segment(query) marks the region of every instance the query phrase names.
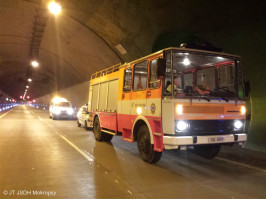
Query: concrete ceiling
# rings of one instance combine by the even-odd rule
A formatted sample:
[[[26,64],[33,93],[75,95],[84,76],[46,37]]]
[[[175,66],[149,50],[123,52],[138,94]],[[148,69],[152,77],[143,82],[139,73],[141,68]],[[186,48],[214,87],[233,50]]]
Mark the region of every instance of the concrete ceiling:
[[[264,23],[265,3],[260,7],[261,1],[227,1],[223,0],[215,1],[206,1],[152,0],[136,0],[132,1],[122,0],[65,0],[59,1],[62,6],[62,13],[56,17],[50,14],[47,9],[48,0],[0,0],[0,89],[16,99],[23,94],[29,76],[33,79],[28,94],[35,97],[39,97],[89,80],[91,74],[104,68],[118,63],[132,60],[150,53],[157,37],[164,32],[172,32],[185,31],[195,33],[216,33],[220,31],[255,28]],[[40,66],[34,70],[29,64],[32,58],[38,59]],[[258,15],[253,13],[263,13]]]

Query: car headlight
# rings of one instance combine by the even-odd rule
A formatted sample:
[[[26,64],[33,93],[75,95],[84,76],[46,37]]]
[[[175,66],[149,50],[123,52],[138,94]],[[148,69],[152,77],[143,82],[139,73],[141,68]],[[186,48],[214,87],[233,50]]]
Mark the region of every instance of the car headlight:
[[[188,128],[188,123],[184,121],[177,121],[176,126],[177,130],[180,131],[186,131]]]
[[[72,115],[74,112],[75,111],[71,108],[70,107],[67,111],[68,115]]]
[[[235,120],[234,125],[235,129],[239,129],[243,127],[243,123],[239,120]]]

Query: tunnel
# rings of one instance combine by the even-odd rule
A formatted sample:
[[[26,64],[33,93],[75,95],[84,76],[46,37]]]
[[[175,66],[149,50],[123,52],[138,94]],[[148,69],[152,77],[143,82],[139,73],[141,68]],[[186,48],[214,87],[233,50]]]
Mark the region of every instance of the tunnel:
[[[145,0],[127,1],[117,0],[113,1],[103,0],[61,0],[55,1],[61,5],[61,12],[57,15],[51,14],[48,8],[49,0],[0,0],[0,115],[4,114],[16,103],[21,104],[16,112],[27,112],[27,103],[34,101],[32,110],[36,113],[41,109],[49,109],[50,101],[56,96],[64,97],[70,101],[77,111],[83,105],[88,103],[91,76],[95,73],[117,64],[127,63],[169,47],[179,47],[183,43],[194,43],[209,44],[223,52],[240,56],[244,74],[244,79],[250,81],[251,90],[247,100],[247,119],[245,124],[248,138],[243,150],[259,155],[264,169],[265,165],[266,125],[266,107],[265,103],[266,93],[265,65],[266,27],[266,2],[262,0],[244,1],[213,0],[197,1],[164,0],[160,1]],[[137,184],[138,176],[145,176],[145,170],[149,170],[143,163],[136,167],[140,172],[136,172],[133,166],[128,163],[127,158],[120,160],[119,148],[123,152],[127,148],[120,144],[114,149],[112,143],[105,147],[113,155],[109,158],[102,152],[103,144],[97,144],[91,149],[96,155],[86,154],[88,160],[94,160],[89,165],[100,177],[108,176],[105,184],[99,177],[92,178],[94,183],[101,184],[97,190],[95,184],[89,185],[78,171],[84,171],[85,161],[80,158],[76,159],[80,164],[77,169],[70,167],[62,172],[54,167],[56,174],[73,172],[77,179],[77,184],[82,188],[76,191],[85,195],[63,194],[63,189],[58,186],[67,179],[60,175],[58,184],[53,188],[48,187],[44,190],[55,190],[62,196],[44,196],[48,198],[132,198],[132,192],[135,198],[230,198],[235,195],[239,198],[265,198],[265,183],[263,179],[257,196],[252,193],[237,195],[229,191],[229,196],[205,194],[178,196],[174,192],[166,194],[160,193],[156,195],[150,195],[152,179]],[[2,164],[7,159],[4,155],[0,160],[2,179],[0,187],[1,195],[8,190],[8,195],[13,190],[33,193],[32,185],[28,187],[22,187],[19,183],[12,188],[10,182],[3,181],[6,164]],[[204,162],[198,169],[195,179],[199,180],[205,173],[201,166],[211,165],[209,177],[211,179],[222,171],[217,164],[213,164],[203,161],[198,162]],[[112,179],[122,187],[113,189],[118,191],[123,190],[127,194],[105,196],[100,194],[96,195],[98,190],[107,190],[108,184],[114,184]],[[158,167],[151,166],[155,176],[154,181],[160,177],[157,173],[164,173],[169,179],[169,184],[175,182],[169,174],[158,169],[168,161],[164,161]],[[56,147],[57,141],[52,138],[52,144],[48,145],[55,157],[60,150],[65,150],[69,147]],[[176,174],[180,179],[191,178],[180,165],[181,161],[170,159],[177,164],[184,175]],[[20,149],[34,139],[29,135],[25,135],[25,143],[15,142]],[[58,160],[54,164],[60,166],[70,163],[74,156],[70,154],[67,161]],[[191,183],[187,182],[177,190],[189,192]],[[227,169],[235,178],[246,169],[235,170]],[[58,126],[57,134],[77,150],[74,144],[61,134]],[[74,140],[83,145],[88,138],[80,142],[82,135],[80,131]],[[111,168],[105,169],[104,159],[109,164],[115,162],[116,169]],[[185,154],[181,152],[180,156],[185,165],[189,166],[187,158]],[[134,146],[130,151],[129,159],[135,156],[137,150]],[[4,128],[0,127],[0,137],[6,142]],[[204,187],[203,191],[211,185],[196,185],[197,191]],[[28,181],[34,181],[38,186],[38,180],[31,174]],[[41,142],[41,146],[36,148],[35,154],[44,147],[46,142]],[[7,138],[20,137],[12,132]],[[32,67],[32,61],[38,61],[38,67]],[[51,181],[49,177],[41,177],[41,181]],[[166,169],[177,173],[170,164]],[[132,177],[118,172],[133,173]],[[42,135],[38,135],[36,141],[42,141]],[[43,171],[48,164],[44,162],[44,166],[39,166]],[[254,187],[251,182],[244,187]],[[0,118],[2,122],[9,114]],[[65,121],[64,126],[72,130]],[[85,176],[92,176],[87,170]],[[1,192],[1,184],[6,186]],[[236,186],[241,191],[236,182],[232,186]],[[143,192],[139,187],[147,188]],[[15,121],[8,124],[21,123]],[[5,199],[11,197],[4,194]],[[228,154],[229,148],[223,154]],[[265,168],[263,176],[265,181]],[[230,190],[224,185],[225,190]],[[44,141],[50,140],[44,137]],[[131,183],[126,181],[132,179]],[[13,164],[18,165],[14,160]],[[172,151],[168,156],[172,156]],[[14,196],[20,198],[23,196]]]

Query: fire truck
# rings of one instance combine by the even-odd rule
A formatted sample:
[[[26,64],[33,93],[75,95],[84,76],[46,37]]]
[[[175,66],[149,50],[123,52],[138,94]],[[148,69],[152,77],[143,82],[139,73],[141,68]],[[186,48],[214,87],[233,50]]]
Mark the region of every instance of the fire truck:
[[[93,131],[96,141],[110,141],[114,135],[122,135],[123,140],[129,142],[136,141],[140,157],[148,163],[154,163],[160,160],[163,150],[174,149],[184,150],[191,148],[199,155],[208,159],[214,158],[219,152],[222,145],[229,145],[238,144],[242,147],[247,139],[245,131],[246,109],[245,101],[250,90],[249,83],[244,81],[240,57],[224,53],[192,49],[170,47],[128,63],[116,65],[95,73],[91,76],[89,93],[88,108],[89,117],[88,126],[93,127]]]

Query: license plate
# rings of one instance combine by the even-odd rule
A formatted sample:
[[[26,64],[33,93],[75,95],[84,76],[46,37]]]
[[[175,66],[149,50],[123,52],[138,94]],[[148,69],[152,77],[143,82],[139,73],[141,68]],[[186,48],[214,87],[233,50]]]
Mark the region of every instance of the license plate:
[[[217,143],[224,142],[225,141],[225,137],[221,136],[223,137],[212,137],[208,139],[208,142],[211,143]]]

